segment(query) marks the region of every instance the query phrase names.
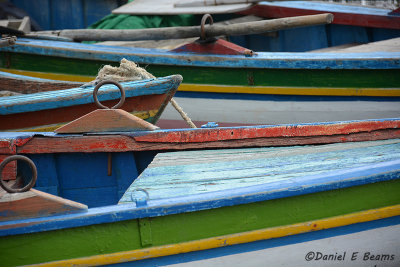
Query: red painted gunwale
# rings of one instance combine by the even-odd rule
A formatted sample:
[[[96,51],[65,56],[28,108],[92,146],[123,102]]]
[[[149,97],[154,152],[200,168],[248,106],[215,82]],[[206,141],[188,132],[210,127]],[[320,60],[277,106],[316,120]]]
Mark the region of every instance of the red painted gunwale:
[[[31,137],[13,140],[5,140],[0,143],[0,163],[6,155],[15,154],[62,153],[83,152],[87,153],[104,152],[151,151],[172,150],[199,149],[231,148],[277,146],[306,145],[380,140],[400,138],[400,120],[366,121],[343,122],[324,124],[284,125],[265,127],[204,128],[188,130],[147,131],[140,135],[137,131],[133,136],[126,134],[99,134],[43,136],[37,135]],[[7,165],[8,169],[3,174],[6,179],[15,179],[15,166]]]
[[[210,128],[186,130],[145,132],[141,135],[134,136],[117,134],[66,136],[35,136],[14,144],[16,153],[49,153],[72,152],[114,152],[131,151],[162,150],[173,149],[178,150],[198,148],[221,148],[263,146],[274,146],[297,145],[343,142],[390,139],[395,138],[400,138],[400,120],[391,120],[387,121],[362,121],[342,123],[326,124],[285,125],[266,127],[220,128]]]
[[[308,15],[312,15],[324,13],[328,12],[334,15],[334,19],[332,24],[336,24],[357,26],[368,27],[380,28],[395,29],[400,29],[400,16],[393,15],[389,15],[384,16],[368,14],[348,13],[338,12],[327,10],[319,10],[321,11],[313,10],[278,6],[268,5],[256,5],[251,8],[239,13],[245,15],[254,15],[267,18],[278,18],[299,16]]]

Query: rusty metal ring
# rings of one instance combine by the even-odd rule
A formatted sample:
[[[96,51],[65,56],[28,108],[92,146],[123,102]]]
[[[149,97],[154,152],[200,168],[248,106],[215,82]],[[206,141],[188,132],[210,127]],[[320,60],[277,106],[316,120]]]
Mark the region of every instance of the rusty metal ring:
[[[100,108],[105,109],[115,109],[119,108],[124,104],[125,100],[125,91],[121,85],[117,82],[110,80],[105,80],[107,81],[103,81],[96,85],[93,92],[94,103]],[[110,108],[101,104],[98,99],[97,95],[99,90],[101,86],[105,85],[106,84],[113,84],[117,86],[121,93],[121,98],[119,102],[114,106]]]
[[[208,18],[209,20],[210,18],[210,25],[213,25],[213,19],[211,15],[210,14],[207,14],[203,15],[203,16],[201,20],[201,33],[200,38],[201,40],[205,40],[206,39],[205,28],[205,24]]]
[[[9,193],[20,193],[25,192],[29,190],[35,185],[37,178],[37,169],[33,161],[27,157],[26,156],[18,155],[12,155],[14,156],[10,156],[3,160],[3,161],[0,165],[0,184],[3,189]],[[25,161],[30,165],[32,172],[32,177],[31,181],[27,185],[22,188],[15,189],[13,188],[8,187],[4,181],[3,180],[1,174],[5,165],[12,161],[16,161],[14,160],[21,160]]]

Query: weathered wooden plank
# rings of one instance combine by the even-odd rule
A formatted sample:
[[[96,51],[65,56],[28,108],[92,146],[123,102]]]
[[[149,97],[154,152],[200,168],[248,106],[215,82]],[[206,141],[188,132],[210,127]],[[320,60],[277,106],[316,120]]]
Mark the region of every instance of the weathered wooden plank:
[[[189,195],[257,185],[264,185],[270,183],[278,183],[284,187],[288,186],[303,177],[307,177],[311,180],[319,175],[332,173],[336,174],[341,172],[345,175],[347,170],[365,166],[371,166],[378,163],[400,160],[400,139],[381,141],[348,143],[344,144],[333,144],[317,146],[304,146],[272,148],[256,148],[225,150],[171,152],[158,154],[149,166],[133,183],[124,196],[121,202],[129,201],[132,193],[138,188],[147,190],[151,199],[155,199]]]
[[[14,180],[16,179],[17,171],[17,163],[16,161],[12,161],[5,165],[3,170],[1,174],[2,179],[5,181],[10,180]],[[10,155],[0,155],[0,163],[8,157]],[[1,150],[0,153],[2,153]]]
[[[65,214],[88,210],[87,206],[80,203],[75,202],[52,195],[33,189],[23,193],[16,193],[12,194],[8,193],[4,194],[0,199],[0,210],[2,211],[0,214],[0,221],[24,219],[31,218],[40,217],[48,215]]]
[[[131,61],[140,63],[141,65],[152,64],[175,66],[212,67],[214,72],[214,67],[228,67],[229,69],[246,68],[265,69],[262,71],[274,69],[321,69],[325,72],[338,69],[347,69],[352,70],[351,74],[353,77],[355,69],[371,69],[375,71],[382,69],[398,69],[398,62],[399,52],[387,53],[352,53],[340,54],[318,53],[257,53],[257,57],[235,57],[228,55],[200,55],[173,53],[167,53],[162,50],[139,48],[132,49],[128,47],[115,47],[69,42],[61,42],[45,40],[21,39],[21,42],[17,41],[16,45],[12,49],[8,48],[2,48],[1,51],[24,54],[15,65],[25,60],[26,54],[40,56],[36,59],[48,60],[42,55],[60,57],[53,61],[54,67],[42,66],[44,62],[37,62],[41,69],[46,68],[51,72],[56,68],[63,68],[64,70],[58,72],[65,73],[71,73],[70,64],[72,59],[79,60],[79,65],[72,71],[82,75],[96,75],[101,64],[95,67],[95,71],[80,68],[84,63],[89,68],[94,68],[92,64],[85,63],[81,60],[97,60],[101,62],[114,62],[116,65],[121,59],[121,53],[127,59]],[[69,59],[67,64],[60,64],[66,56]],[[232,79],[231,75],[227,74],[226,70],[222,70],[228,79]],[[329,82],[330,86],[336,86],[331,84],[332,80],[330,76]],[[165,66],[161,66],[165,75]],[[199,74],[196,68],[196,74],[197,80]],[[176,72],[186,76],[182,71]],[[340,71],[340,77],[343,78],[343,73]],[[276,80],[276,77],[271,77],[271,80]],[[207,81],[214,78],[207,77]],[[298,79],[305,79],[308,77],[301,77]],[[296,80],[290,82],[298,84]],[[269,79],[267,84],[272,85]],[[317,86],[321,86],[319,80]],[[171,73],[170,68],[167,73]],[[287,73],[281,75],[287,76]],[[324,75],[319,72],[318,75]],[[220,80],[221,76],[216,78]],[[11,66],[3,66],[8,68]],[[345,87],[349,87],[348,83]],[[34,69],[38,70],[36,66]]]
[[[243,14],[250,14],[270,18],[275,18],[296,16],[316,14],[327,12],[333,13],[334,17],[333,24],[351,25],[353,26],[372,27],[394,29],[400,29],[400,18],[393,14],[389,14],[390,10],[379,8],[345,5],[326,3],[317,3],[309,1],[292,1],[290,2],[285,2],[281,3],[277,2],[271,3],[264,2],[254,6],[247,10],[240,12]]]
[[[203,164],[215,162],[227,162],[224,164],[232,164],[229,162],[248,160],[254,161],[260,159],[265,159],[269,158],[273,160],[278,157],[287,157],[302,156],[308,154],[312,154],[333,152],[354,149],[365,149],[372,148],[383,145],[400,143],[398,139],[393,139],[376,142],[364,142],[342,143],[331,145],[309,146],[276,147],[248,148],[233,149],[221,150],[209,150],[189,151],[185,151],[166,153],[160,153],[152,162],[152,167],[160,167],[172,165],[175,166],[180,165]],[[305,163],[309,165],[313,163]]]
[[[60,108],[72,105],[80,105],[89,103],[93,103],[93,94],[94,86],[90,86],[81,88],[83,87],[62,90],[43,92],[21,96],[17,96],[2,98],[0,98],[0,114],[4,115],[22,112],[29,112],[39,110]],[[147,80],[128,82],[121,83],[125,90],[126,98],[139,96],[162,94],[169,93],[175,86],[179,85],[182,78],[178,75]],[[119,95],[119,91],[115,86],[109,85],[104,85],[99,92],[99,101],[106,101],[118,99]]]
[[[400,129],[389,129],[387,130],[378,130],[370,132],[330,135],[332,136],[314,136],[310,137],[306,136],[276,137],[258,137],[254,138],[246,137],[242,139],[223,139],[205,142],[185,142],[183,138],[181,142],[177,142],[180,136],[176,135],[176,142],[158,142],[156,137],[150,141],[142,142],[134,141],[131,137],[119,135],[109,136],[104,135],[94,136],[81,136],[64,138],[42,137],[36,137],[26,144],[17,148],[18,153],[41,153],[64,152],[78,152],[82,151],[89,152],[99,152],[136,151],[182,149],[229,148],[248,147],[275,146],[306,145],[313,144],[321,144],[341,142],[347,142],[377,140],[381,140],[395,138],[400,138]]]
[[[174,5],[174,7],[197,7],[214,6],[223,5],[242,4],[256,3],[260,1],[258,0],[193,0],[189,1],[177,1]]]
[[[12,154],[16,151],[14,143],[12,139],[0,139],[0,154]]]
[[[136,117],[125,111],[120,109],[98,109],[91,112],[55,130],[56,133],[83,133],[106,132],[141,131],[149,131],[158,129],[160,128],[141,119]]]
[[[41,110],[16,114],[0,115],[3,123],[0,125],[0,129],[4,130],[13,129],[18,129],[45,125],[69,122],[91,112],[97,108],[94,103],[66,107],[49,110]],[[154,95],[140,96],[131,98],[127,98],[124,104],[123,109],[150,121],[151,122],[155,122],[161,114],[162,110],[158,109],[164,102],[165,106],[172,95],[162,95]],[[101,102],[108,107],[117,104],[118,100],[110,100]]]
[[[346,134],[362,132],[369,132],[382,129],[387,129],[392,128],[396,129],[400,128],[400,121],[394,120],[366,120],[364,121],[360,121],[333,123],[297,124],[290,125],[290,124],[285,125],[253,127],[231,128],[222,128],[211,130],[197,130],[195,135],[192,131],[160,131],[135,137],[135,140],[141,142],[155,141],[160,142],[202,142],[209,141],[232,140],[239,140],[245,138],[274,137],[285,137],[318,136],[322,135],[327,136],[331,135]]]
[[[54,80],[44,79],[14,74],[0,71],[0,90],[6,90],[19,93],[28,94],[46,91],[50,91],[73,88],[81,86],[83,82],[60,81]]]

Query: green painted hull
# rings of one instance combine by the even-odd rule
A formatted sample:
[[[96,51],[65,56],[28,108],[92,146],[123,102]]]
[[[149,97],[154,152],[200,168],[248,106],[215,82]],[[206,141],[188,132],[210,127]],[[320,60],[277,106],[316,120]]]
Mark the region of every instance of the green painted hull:
[[[400,69],[288,69],[222,68],[188,66],[149,65],[142,66],[148,71],[158,77],[170,75],[175,73],[180,74],[184,77],[184,83],[203,84],[230,85],[253,86],[327,87],[360,88],[398,88],[400,83]],[[118,66],[119,62],[89,60],[84,60],[72,58],[3,52],[0,55],[0,68],[5,68],[32,71],[64,74],[79,75],[96,76],[99,69],[106,64]]]
[[[189,241],[265,228],[288,225],[352,213],[371,209],[400,204],[399,192],[400,188],[400,180],[395,180],[364,185],[286,198],[199,211],[163,216],[92,225],[88,226],[20,235],[8,236],[0,238],[0,257],[2,261],[2,266],[11,266],[31,264],[133,250]]]

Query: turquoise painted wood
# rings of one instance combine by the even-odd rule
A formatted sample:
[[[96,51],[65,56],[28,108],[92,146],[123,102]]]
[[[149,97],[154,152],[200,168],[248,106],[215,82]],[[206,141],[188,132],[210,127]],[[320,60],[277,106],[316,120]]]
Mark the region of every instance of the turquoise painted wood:
[[[69,42],[65,42],[46,40],[37,40],[20,38],[13,47],[0,48],[0,51],[4,51],[16,53],[24,53],[38,55],[64,57],[78,59],[118,62],[123,58],[142,64],[150,64],[188,66],[209,67],[247,68],[264,69],[398,69],[400,62],[400,52],[345,53],[274,53],[260,52],[251,57],[246,57],[239,55],[204,55],[200,54],[195,56],[193,53],[179,53],[171,52],[161,49],[136,48],[96,45]]]
[[[313,180],[322,175],[333,174],[339,174],[346,175],[348,169],[371,166],[378,163],[400,160],[400,139],[392,140],[311,146],[277,147],[214,150],[169,152],[158,154],[147,168],[133,183],[121,199],[119,203],[129,203],[136,194],[143,195],[143,193],[135,190],[142,189],[147,191],[151,200],[200,194],[229,189],[235,189],[243,187],[271,184],[279,184],[284,187],[289,186],[308,177],[308,179]]]
[[[133,180],[135,174],[134,161],[129,153],[121,153],[115,157],[123,173],[115,172],[116,177],[107,177],[103,152],[95,156],[70,153],[63,155],[29,155],[38,165],[39,172],[48,171],[46,179],[40,177],[43,183],[37,186],[51,185],[59,187],[57,192],[66,192],[65,196],[72,197],[78,192],[84,200],[91,196],[93,201],[100,201],[84,214],[81,213],[59,216],[57,220],[51,220],[47,217],[26,220],[29,225],[0,230],[0,236],[59,229],[102,223],[107,223],[139,218],[158,216],[209,209],[308,194],[373,183],[399,179],[400,167],[400,139],[382,141],[360,142],[314,146],[232,150],[193,151],[161,154],[128,189],[120,201],[123,205],[115,205],[105,204],[104,200],[117,197],[116,191],[127,185],[129,179]],[[203,164],[188,164],[188,160],[193,157],[200,158]],[[56,162],[58,168],[56,174],[53,167],[48,168],[49,160]],[[114,188],[113,194],[106,193],[111,184]],[[120,188],[118,175],[125,177]],[[3,138],[10,138],[14,133],[5,133]],[[97,192],[90,190],[86,187],[102,189]],[[0,228],[11,223],[1,222]],[[92,194],[100,194],[95,199]],[[75,193],[68,190],[76,189]],[[202,159],[199,154],[205,155]],[[164,162],[158,161],[167,158]],[[163,169],[162,173],[156,172]]]
[[[82,87],[69,89],[35,93],[27,95],[21,95],[5,97],[0,98],[0,115],[12,114],[65,107],[90,103],[94,103],[93,96],[93,92],[94,86],[90,86],[86,87]],[[155,79],[127,82],[121,84],[125,89],[126,97],[129,97],[168,93],[172,89],[177,86],[177,82],[182,78],[178,75]],[[103,85],[99,91],[98,99],[101,101],[116,99],[120,99],[120,91],[115,85]]]
[[[124,195],[126,202],[116,205],[116,201],[140,171],[137,160],[161,151],[162,138],[142,139],[151,132],[125,134],[63,135],[52,133],[12,133],[0,132],[0,156],[23,153],[34,160],[38,167],[38,186],[46,187],[68,198],[73,198],[79,195],[82,202],[93,200],[90,209],[78,213],[1,222],[0,229],[3,251],[10,252],[9,247],[27,246],[25,252],[36,257],[35,263],[29,256],[23,264],[27,264],[101,255],[107,258],[109,253],[120,252],[125,255],[134,249],[144,253],[143,262],[138,262],[138,266],[184,263],[193,260],[211,259],[227,255],[235,255],[292,244],[303,244],[308,241],[339,237],[370,230],[376,230],[380,238],[379,229],[392,229],[375,246],[396,240],[399,227],[398,204],[400,200],[396,192],[399,187],[400,169],[400,139],[393,139],[399,131],[399,125],[386,124],[394,120],[383,120],[380,125],[393,134],[380,141],[351,142],[355,130],[361,130],[365,141],[383,136],[378,127],[374,128],[363,126],[356,122],[324,123],[309,125],[275,126],[156,131],[154,135],[166,133],[175,134],[175,143],[188,141],[179,131],[187,132],[193,141],[202,136],[222,136],[225,129],[231,138],[235,138],[234,131],[241,130],[244,136],[231,140],[238,143],[256,137],[245,132],[249,128],[261,130],[271,128],[271,132],[262,134],[267,138],[278,136],[283,139],[304,137],[323,136],[325,145],[316,145],[269,147],[265,144],[258,148],[225,149],[207,150],[202,147],[185,151],[159,153]],[[269,236],[264,240],[236,245],[224,242],[223,235],[241,236],[254,230],[274,230],[278,227],[297,227],[298,223],[309,228],[297,235],[290,231],[276,238]],[[99,144],[95,151],[91,151],[82,140],[98,142],[105,136],[115,138],[117,145],[112,154],[112,176],[107,176],[107,144]],[[376,209],[395,210],[388,218],[347,222],[341,215],[350,216],[365,212],[373,216]],[[192,241],[201,242],[208,238],[219,241],[220,247],[205,250],[200,246],[190,253],[182,255],[182,246]],[[147,260],[151,246],[158,252],[161,246],[167,249],[178,247],[172,256],[161,257],[159,253],[152,259]],[[340,223],[327,230],[320,223],[326,219]],[[126,146],[127,139],[137,145],[142,142],[149,146],[142,152],[138,146]],[[332,143],[331,136],[339,136],[341,143]],[[76,147],[76,151],[61,152],[65,147]],[[19,260],[17,256],[8,261],[8,265],[13,266],[14,259]],[[69,243],[71,250],[59,251]],[[83,254],[79,253],[87,247],[91,250]],[[54,251],[53,258],[48,257],[48,251]],[[291,134],[282,130],[294,129]],[[346,202],[354,199],[355,205]],[[356,235],[349,239],[360,240]]]

